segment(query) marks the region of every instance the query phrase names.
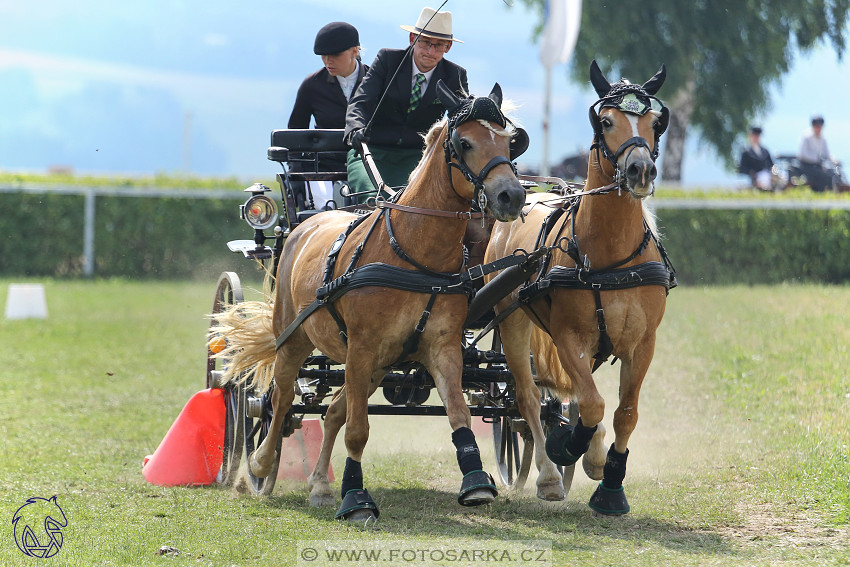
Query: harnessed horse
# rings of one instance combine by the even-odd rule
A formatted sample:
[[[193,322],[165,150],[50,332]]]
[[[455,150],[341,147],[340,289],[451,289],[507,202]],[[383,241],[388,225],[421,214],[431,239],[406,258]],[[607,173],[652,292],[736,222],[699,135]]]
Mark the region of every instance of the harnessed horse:
[[[594,134],[584,192],[561,197],[540,193],[531,197],[525,209],[526,222],[495,226],[484,261],[506,256],[516,249],[550,248],[546,256],[519,277],[527,282],[497,304],[500,332],[507,361],[515,380],[519,410],[530,426],[537,451],[535,461],[539,471],[538,498],[557,501],[565,497],[562,479],[555,465],[571,466],[583,455],[586,474],[601,482],[589,504],[598,513],[616,515],[630,511],[623,489],[629,438],[638,419],[638,393],[653,356],[656,330],[664,314],[667,290],[675,285],[674,273],[656,236],[653,219],[643,200],[653,194],[659,138],[666,128],[670,113],[654,96],[665,80],[664,66],[642,86],[624,80],[611,85],[593,61],[590,71],[591,81],[600,99],[588,109]],[[532,375],[529,351],[533,353],[538,382],[578,401],[580,417],[577,423],[556,428],[545,441],[540,419],[540,394]],[[594,383],[592,372],[612,354],[621,361],[619,406],[614,413],[615,440],[606,454],[604,446],[604,402]],[[539,450],[545,446],[550,460]]]
[[[363,486],[361,462],[368,437],[368,398],[380,384],[389,365],[420,362],[430,373],[448,413],[463,479],[458,501],[466,506],[490,502],[498,495],[491,478],[482,467],[461,387],[463,322],[467,310],[469,283],[475,276],[467,270],[462,240],[468,221],[483,216],[470,210],[473,201],[501,222],[517,219],[526,198],[512,162],[529,144],[524,130],[511,126],[501,111],[502,93],[497,84],[488,97],[459,98],[440,82],[438,94],[448,110],[448,119],[435,124],[428,133],[423,158],[411,174],[408,186],[389,201],[377,200],[377,209],[365,217],[341,211],[321,212],[297,226],[287,238],[278,269],[271,322],[263,302],[244,302],[216,318],[219,324],[210,332],[225,337],[228,347],[218,355],[230,360],[227,377],[246,371],[265,390],[273,367],[273,418],[266,438],[247,460],[253,475],[267,476],[277,456],[281,427],[294,399],[294,386],[300,367],[316,347],[333,360],[345,361],[345,393],[335,397],[327,413],[323,456],[329,459],[333,441],[344,421],[348,456],[342,479],[342,503],[335,517],[361,521],[379,517],[378,507]],[[325,468],[325,476],[313,473],[311,501],[332,498]]]

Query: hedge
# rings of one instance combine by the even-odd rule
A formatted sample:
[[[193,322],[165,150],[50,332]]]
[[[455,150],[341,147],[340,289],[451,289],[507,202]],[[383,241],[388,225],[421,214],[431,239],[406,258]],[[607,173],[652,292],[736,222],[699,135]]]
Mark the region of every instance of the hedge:
[[[807,209],[746,209],[736,210],[714,209],[658,209],[658,226],[664,236],[663,243],[677,271],[679,283],[692,285],[741,283],[750,284],[772,284],[786,282],[844,283],[850,281],[850,210],[842,209],[823,210]]]
[[[664,235],[663,242],[677,270],[679,283],[693,285],[745,283],[815,282],[840,283],[850,282],[850,210],[768,209],[663,209],[657,209],[658,223]],[[238,201],[229,199],[206,199],[100,196],[96,197],[95,255],[94,276],[161,279],[204,278],[213,279],[225,268],[243,273],[254,269],[247,260],[225,248],[228,240],[251,238],[253,232],[238,216]],[[82,275],[84,197],[55,193],[33,194],[0,192],[0,275],[7,277],[77,277]]]
[[[238,215],[239,201],[228,199],[160,198],[111,196],[97,196],[95,203],[94,272],[95,277],[117,277],[161,279],[213,277],[224,269],[244,270],[250,263],[227,249],[226,241],[253,237],[252,229]],[[20,193],[0,193],[0,272],[4,277],[19,276],[77,277],[83,275],[83,240],[84,196],[55,193],[33,194]]]

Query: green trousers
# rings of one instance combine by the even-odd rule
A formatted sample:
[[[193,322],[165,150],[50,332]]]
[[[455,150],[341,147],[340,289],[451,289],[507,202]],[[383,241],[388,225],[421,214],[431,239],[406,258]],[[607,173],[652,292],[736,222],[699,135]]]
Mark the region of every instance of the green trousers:
[[[393,148],[370,146],[370,151],[380,174],[385,184],[391,187],[406,185],[410,174],[419,162],[422,156],[422,150],[417,148]],[[358,203],[363,203],[370,197],[376,196],[377,190],[369,178],[361,156],[353,149],[348,152],[346,164],[348,179],[348,184],[352,193],[363,193],[352,197]]]

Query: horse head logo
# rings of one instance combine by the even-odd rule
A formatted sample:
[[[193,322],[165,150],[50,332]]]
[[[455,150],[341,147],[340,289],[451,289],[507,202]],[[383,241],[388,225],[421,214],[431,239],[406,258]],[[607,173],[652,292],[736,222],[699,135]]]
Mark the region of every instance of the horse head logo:
[[[63,511],[57,502],[57,496],[47,499],[36,497],[30,498],[15,513],[12,520],[16,545],[26,555],[37,558],[48,558],[57,554],[63,544],[63,537],[62,528],[66,528],[68,523]]]

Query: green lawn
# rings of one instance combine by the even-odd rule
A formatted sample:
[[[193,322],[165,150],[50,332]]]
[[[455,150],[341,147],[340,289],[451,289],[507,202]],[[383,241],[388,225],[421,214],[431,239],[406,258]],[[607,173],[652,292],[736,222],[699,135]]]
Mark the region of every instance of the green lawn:
[[[49,319],[0,322],[0,519],[7,527],[0,536],[0,565],[31,565],[38,562],[17,550],[10,519],[27,498],[56,496],[68,519],[62,550],[49,561],[54,565],[311,565],[295,553],[317,541],[389,549],[505,548],[504,540],[551,542],[553,565],[850,565],[850,353],[850,288],[809,286],[680,288],[671,291],[654,361],[641,394],[641,419],[633,436],[626,486],[633,512],[619,520],[594,518],[586,503],[596,484],[578,472],[567,502],[548,505],[527,494],[502,493],[493,507],[471,510],[455,504],[459,476],[445,418],[376,418],[364,461],[365,483],[382,508],[378,529],[366,531],[333,521],[333,511],[309,508],[304,484],[279,485],[270,499],[239,496],[220,488],[164,488],[147,484],[140,473],[143,456],[152,453],[189,397],[204,386],[206,312],[210,309],[214,284],[45,280]],[[608,404],[605,421],[609,426],[616,395],[615,367],[605,366],[597,377]],[[158,557],[155,552],[165,544],[181,550],[178,557]],[[341,473],[345,452],[340,441],[332,465]],[[8,280],[0,280],[0,305],[6,303]],[[484,451],[485,468],[494,471],[491,449]],[[367,565],[363,561],[327,564]]]

